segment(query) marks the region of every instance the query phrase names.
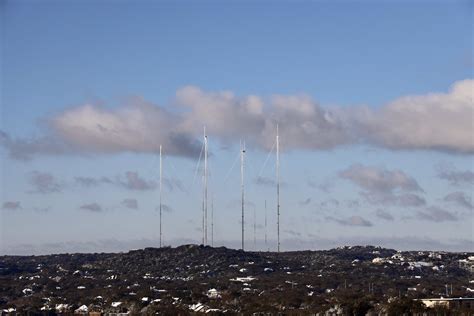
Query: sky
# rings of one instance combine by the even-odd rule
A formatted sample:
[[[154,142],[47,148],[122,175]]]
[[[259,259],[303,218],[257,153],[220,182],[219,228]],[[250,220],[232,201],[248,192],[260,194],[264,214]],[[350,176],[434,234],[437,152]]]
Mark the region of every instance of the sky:
[[[202,241],[202,150],[204,125],[209,139],[209,243],[213,209],[213,246],[241,247],[240,141],[245,142],[245,250],[276,250],[277,232],[275,137],[278,124],[280,143],[280,212],[281,250],[326,249],[347,245],[373,245],[405,250],[473,251],[474,119],[473,88],[473,7],[470,1],[200,1],[18,1],[0,0],[0,228],[0,254],[28,254],[119,251],[159,245],[159,145],[163,148],[162,216],[164,244],[173,246]]]

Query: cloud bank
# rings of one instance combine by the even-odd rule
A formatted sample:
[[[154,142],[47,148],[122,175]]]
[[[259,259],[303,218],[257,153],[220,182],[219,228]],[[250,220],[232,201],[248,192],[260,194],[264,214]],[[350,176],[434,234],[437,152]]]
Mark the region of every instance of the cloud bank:
[[[253,95],[239,97],[228,91],[209,92],[193,86],[185,87],[177,91],[174,101],[166,107],[160,107],[141,98],[132,98],[119,107],[109,108],[92,104],[86,104],[70,108],[50,118],[47,133],[40,138],[24,139],[14,139],[5,132],[0,132],[0,144],[7,149],[11,157],[17,159],[29,159],[38,154],[89,153],[119,153],[123,152],[152,153],[162,144],[166,154],[189,157],[199,156],[202,127],[206,125],[209,136],[225,144],[234,143],[246,138],[248,145],[267,150],[273,146],[277,121],[280,127],[282,150],[325,150],[348,144],[367,144],[395,150],[433,150],[454,153],[474,153],[473,128],[472,120],[474,107],[472,100],[474,79],[455,82],[447,93],[431,93],[423,95],[405,96],[377,108],[362,106],[339,108],[324,107],[307,95],[276,95],[266,98]]]

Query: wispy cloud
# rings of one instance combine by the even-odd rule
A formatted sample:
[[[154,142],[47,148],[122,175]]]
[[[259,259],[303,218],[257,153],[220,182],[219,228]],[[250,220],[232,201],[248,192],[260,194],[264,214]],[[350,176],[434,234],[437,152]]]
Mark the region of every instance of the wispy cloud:
[[[446,164],[437,166],[437,174],[439,178],[445,180],[449,182],[454,186],[465,185],[465,184],[470,185],[474,184],[474,172],[470,170],[463,170],[461,171],[457,170],[451,165]]]
[[[88,177],[75,177],[75,183],[81,186],[86,187],[94,187],[99,185],[103,183],[110,183],[114,182],[109,178],[105,177],[100,178]]]
[[[167,213],[171,213],[175,210],[172,207],[167,204],[162,204],[162,211],[166,212]]]
[[[426,202],[425,198],[413,193],[401,194],[397,195],[392,193],[370,192],[361,192],[361,194],[365,199],[368,202],[372,204],[377,204],[389,206],[412,207],[418,207],[425,206]]]
[[[444,197],[444,201],[448,202],[452,202],[464,208],[469,210],[473,210],[474,208],[471,196],[469,196],[463,192],[457,191],[458,192],[453,192],[449,194]]]
[[[152,181],[149,181],[143,178],[138,175],[138,172],[127,171],[124,178],[119,178],[118,183],[125,188],[131,190],[143,191],[152,190],[156,188],[157,186],[156,182]]]
[[[113,177],[75,177],[74,180],[76,184],[85,187],[93,187],[98,186],[102,184],[109,184],[121,187],[129,190],[142,191],[153,190],[157,187],[157,183],[154,181],[146,179],[140,176],[138,172],[134,171],[128,171],[123,174]],[[176,186],[180,184],[180,181],[170,182],[169,181],[170,185]]]
[[[378,218],[389,221],[393,221],[394,219],[393,215],[386,211],[381,209],[378,209],[375,214]]]
[[[9,210],[13,211],[22,209],[22,207],[20,201],[7,201],[3,203],[1,208],[4,210]]]
[[[29,174],[29,182],[33,187],[32,193],[40,193],[44,194],[49,193],[54,193],[61,192],[63,188],[63,184],[62,186],[52,173],[45,172],[34,171]]]
[[[350,181],[363,190],[359,194],[364,197],[366,201],[372,204],[388,205],[406,207],[418,207],[426,205],[426,201],[423,197],[413,192],[423,192],[417,181],[412,177],[400,170],[390,170],[380,167],[366,166],[359,164],[354,164],[347,169],[340,172],[339,176]]]
[[[307,197],[309,198],[307,198],[304,200],[298,202],[299,205],[301,206],[305,206],[310,204],[311,202],[311,198]]]
[[[94,212],[99,212],[103,211],[103,210],[102,206],[97,203],[93,202],[95,203],[85,204],[80,206],[79,208],[82,210],[84,210]]]
[[[138,201],[136,199],[131,198],[123,199],[121,204],[125,207],[129,209],[138,209]]]
[[[347,169],[342,171],[339,173],[340,177],[344,178],[349,180],[358,186],[368,191],[373,192],[391,193],[396,190],[409,191],[422,191],[416,180],[399,170],[393,170],[393,171],[382,168],[360,165],[362,164],[354,164]]]
[[[459,218],[453,213],[436,206],[431,206],[433,207],[429,207],[424,210],[417,211],[416,215],[418,219],[436,222],[455,221],[459,220]]]
[[[346,218],[335,218],[330,216],[325,218],[327,219],[325,220],[333,221],[339,224],[346,226],[352,226],[369,227],[374,225],[370,222],[370,221],[363,218],[364,217],[357,216],[353,216]]]
[[[285,229],[287,230],[284,230],[284,234],[285,233],[293,237],[301,237],[302,235],[302,233],[301,232],[289,229]]]
[[[254,181],[255,184],[262,186],[272,187],[276,187],[276,180],[272,178],[265,177],[259,176]]]

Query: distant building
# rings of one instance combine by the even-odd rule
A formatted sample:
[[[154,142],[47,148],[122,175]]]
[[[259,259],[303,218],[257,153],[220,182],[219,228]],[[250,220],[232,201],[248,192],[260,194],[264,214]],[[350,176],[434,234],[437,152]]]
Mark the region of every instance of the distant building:
[[[462,308],[473,309],[474,311],[474,298],[429,298],[427,299],[422,299],[418,300],[420,301],[427,307],[432,308],[437,306],[441,306],[446,307],[450,309],[457,309]]]
[[[461,259],[457,262],[459,262],[459,267],[470,271],[472,274],[474,271],[474,256],[470,256],[466,259]]]

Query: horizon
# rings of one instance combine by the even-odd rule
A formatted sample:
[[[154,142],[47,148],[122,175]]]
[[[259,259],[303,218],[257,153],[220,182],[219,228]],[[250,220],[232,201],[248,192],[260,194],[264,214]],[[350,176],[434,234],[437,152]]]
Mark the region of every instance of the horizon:
[[[59,255],[90,254],[122,254],[137,251],[143,251],[149,249],[177,249],[177,248],[193,246],[201,248],[207,248],[218,249],[223,248],[228,250],[252,253],[269,253],[276,254],[283,253],[281,254],[296,252],[321,252],[335,250],[340,250],[358,248],[371,248],[389,250],[393,250],[400,253],[420,252],[425,253],[437,253],[444,254],[442,253],[461,254],[473,254],[474,251],[450,250],[422,249],[399,249],[368,244],[364,245],[360,244],[347,245],[343,245],[330,248],[312,249],[301,248],[301,249],[284,250],[279,252],[276,249],[272,250],[263,250],[259,249],[255,250],[250,249],[242,250],[242,248],[236,247],[222,246],[224,245],[216,246],[207,245],[196,243],[185,243],[181,244],[156,246],[158,245],[146,246],[139,248],[132,248],[121,250],[120,249],[105,251],[94,251],[90,252],[86,250],[74,252],[62,252],[40,253],[10,254],[0,254],[0,256],[5,257],[53,256]],[[236,240],[235,244],[239,244],[241,242]]]
[[[0,2],[1,31],[0,158],[0,255],[22,255],[70,251],[98,252],[159,244],[159,204],[160,180],[158,148],[163,145],[163,244],[175,246],[187,241],[199,244],[202,237],[202,132],[205,125],[209,142],[209,213],[214,206],[214,245],[237,249],[241,242],[241,200],[239,164],[239,143],[245,141],[245,251],[277,250],[277,224],[275,135],[279,125],[280,149],[281,251],[330,249],[357,243],[401,250],[474,252],[473,190],[474,186],[474,67],[472,16],[474,7],[470,1],[439,2],[313,1],[264,3],[168,2],[19,1]],[[265,211],[269,222],[265,230]]]

